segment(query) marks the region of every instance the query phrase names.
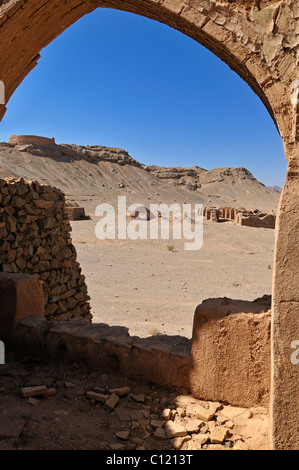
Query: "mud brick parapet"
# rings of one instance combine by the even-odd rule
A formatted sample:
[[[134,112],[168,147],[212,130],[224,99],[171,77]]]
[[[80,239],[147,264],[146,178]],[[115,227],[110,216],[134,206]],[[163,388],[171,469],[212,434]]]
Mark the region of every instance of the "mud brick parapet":
[[[15,145],[27,145],[31,144],[43,146],[54,146],[55,144],[55,139],[53,138],[49,138],[37,136],[23,135],[11,135],[9,138],[9,143]]]
[[[50,319],[69,319],[73,317],[90,317],[90,307],[85,278],[77,261],[76,248],[72,245],[70,236],[71,228],[68,217],[65,211],[65,197],[61,191],[53,187],[22,179],[10,178],[0,180],[0,272],[13,273],[20,273],[34,275],[43,282],[45,309],[45,318]]]

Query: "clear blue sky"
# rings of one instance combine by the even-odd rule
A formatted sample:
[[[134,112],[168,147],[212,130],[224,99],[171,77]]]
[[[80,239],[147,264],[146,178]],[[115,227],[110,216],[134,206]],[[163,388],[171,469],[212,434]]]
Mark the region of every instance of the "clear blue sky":
[[[38,66],[32,71],[17,90],[8,104],[8,110],[0,126],[0,141],[7,141],[10,134],[33,134],[56,138],[56,143],[72,143],[84,145],[97,144],[123,148],[142,163],[166,166],[198,166],[208,169],[223,166],[245,166],[265,185],[283,185],[286,168],[281,139],[267,111],[259,99],[243,81],[213,54],[191,39],[163,24],[135,15],[123,12],[98,8],[95,12],[82,18],[42,51]]]

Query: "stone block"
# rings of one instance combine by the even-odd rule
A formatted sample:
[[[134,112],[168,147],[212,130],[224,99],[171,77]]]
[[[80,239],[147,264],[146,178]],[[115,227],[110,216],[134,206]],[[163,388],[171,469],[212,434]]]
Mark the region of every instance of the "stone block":
[[[265,406],[269,405],[270,389],[270,356],[271,352],[270,335],[271,314],[270,310],[270,296],[266,296],[253,302],[227,299],[208,299],[198,306],[195,312],[191,353],[190,383],[192,395],[197,398],[214,401],[227,402],[236,406]],[[197,418],[204,419],[201,415]]]
[[[174,423],[173,421],[168,421],[165,426],[166,435],[169,439],[171,438],[182,437],[187,435],[187,431],[186,430],[182,425],[178,423]]]
[[[43,293],[42,282],[33,276],[21,274],[3,273],[0,273],[0,303],[1,307],[0,312],[0,338],[6,345],[11,343],[13,339],[14,328],[17,322],[28,317],[43,317],[44,313],[44,297]]]
[[[56,318],[60,320],[77,316],[90,317],[87,290],[76,256],[75,247],[71,244],[70,233],[71,228],[67,215],[64,211],[65,197],[61,191],[51,186],[19,178],[7,178],[0,181],[0,211],[2,215],[0,224],[1,252],[1,271],[8,273],[25,273],[29,275],[38,275],[40,281],[44,282],[43,286],[45,306],[45,316],[49,319]],[[5,196],[13,195],[10,200]]]

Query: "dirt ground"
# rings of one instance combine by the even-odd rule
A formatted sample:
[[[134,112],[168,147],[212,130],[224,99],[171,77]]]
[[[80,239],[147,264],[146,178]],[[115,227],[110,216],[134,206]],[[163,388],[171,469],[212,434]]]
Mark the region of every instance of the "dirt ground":
[[[274,230],[241,226],[229,222],[215,223],[204,220],[202,249],[195,251],[184,251],[184,240],[98,240],[95,235],[95,226],[99,218],[92,216],[92,220],[76,221],[72,222],[72,238],[77,250],[78,259],[86,278],[94,322],[125,326],[129,328],[130,335],[144,337],[157,334],[179,335],[192,338],[193,316],[197,305],[207,298],[228,297],[234,299],[253,300],[266,294],[271,294],[273,267]]]
[[[160,450],[253,450],[269,449],[269,428],[268,411],[262,408],[245,409],[217,403],[205,402],[193,398],[185,391],[158,387],[153,384],[129,379],[111,371],[109,375],[73,364],[40,363],[37,358],[26,357],[21,359],[8,355],[6,365],[0,367],[0,450],[12,449],[35,450],[77,449],[117,451]],[[183,241],[173,240],[136,241],[98,240],[94,231],[97,218],[89,220],[72,222],[72,235],[91,298],[93,321],[128,327],[130,335],[148,336],[162,333],[191,337],[194,310],[201,301],[210,297],[227,297],[250,300],[271,292],[274,231],[237,226],[230,222],[218,223],[204,221],[204,244],[200,251],[184,251]],[[107,408],[106,403],[89,398],[88,391],[94,391],[107,399],[112,395],[111,389],[129,388],[124,396],[120,390],[115,407]],[[55,389],[55,394],[48,397],[36,396],[24,398],[21,388],[42,385]],[[202,408],[214,411],[209,421],[202,420],[198,410]],[[168,412],[169,421],[163,421],[162,414]]]
[[[26,356],[20,360],[9,354],[6,365],[0,366],[0,450],[107,450],[111,451],[166,450],[227,450],[268,449],[268,418],[263,408],[255,408],[248,410],[217,403],[203,402],[185,394],[183,390],[173,390],[157,387],[149,383],[137,382],[121,376],[114,372],[108,375],[73,364],[40,364],[36,358]],[[114,396],[118,393],[119,399],[114,408],[107,408],[106,404],[90,399],[87,392],[93,390],[110,397],[114,388]],[[55,395],[47,397],[37,396],[23,398],[22,389],[42,385],[55,390]],[[198,413],[203,407],[214,415],[208,421],[200,419]],[[124,386],[126,394],[122,396]]]

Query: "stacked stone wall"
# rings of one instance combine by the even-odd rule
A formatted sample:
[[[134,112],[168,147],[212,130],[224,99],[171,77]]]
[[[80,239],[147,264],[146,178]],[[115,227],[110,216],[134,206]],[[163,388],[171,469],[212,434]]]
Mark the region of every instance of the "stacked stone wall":
[[[34,275],[43,282],[43,286],[45,306],[45,316],[49,319],[68,319],[81,316],[90,317],[90,307],[85,278],[77,261],[77,254],[70,237],[71,227],[65,208],[65,198],[63,193],[59,190],[50,186],[27,180],[14,178],[0,179],[0,272],[29,274]]]

